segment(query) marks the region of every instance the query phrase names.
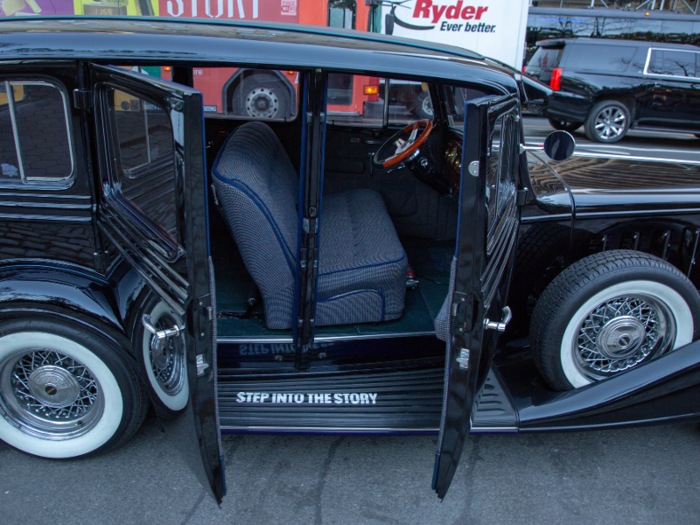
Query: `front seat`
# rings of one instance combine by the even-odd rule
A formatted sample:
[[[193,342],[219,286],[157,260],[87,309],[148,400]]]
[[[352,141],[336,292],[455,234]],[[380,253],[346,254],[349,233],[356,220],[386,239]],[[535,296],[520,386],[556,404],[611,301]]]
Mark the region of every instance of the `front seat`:
[[[251,122],[238,127],[228,138],[213,166],[213,179],[222,213],[241,253],[245,266],[260,290],[263,300],[266,327],[270,329],[289,329],[292,325],[298,239],[298,177],[288,156],[274,132],[263,122]],[[360,189],[323,197],[320,220],[319,265],[315,326],[387,321],[399,318],[403,313],[406,284],[407,259],[381,196],[372,190]]]

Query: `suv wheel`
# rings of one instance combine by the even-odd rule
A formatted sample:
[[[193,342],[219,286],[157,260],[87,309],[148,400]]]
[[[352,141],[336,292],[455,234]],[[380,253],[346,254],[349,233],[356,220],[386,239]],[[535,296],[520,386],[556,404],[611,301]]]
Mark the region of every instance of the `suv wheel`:
[[[557,119],[549,119],[550,125],[556,130],[561,130],[566,131],[571,133],[580,128],[583,123],[581,122],[573,122]]]
[[[613,143],[622,139],[626,134],[629,129],[630,123],[630,113],[627,107],[623,103],[612,100],[604,100],[595,104],[589,113],[585,123],[585,131],[586,135],[590,140],[603,143]]]

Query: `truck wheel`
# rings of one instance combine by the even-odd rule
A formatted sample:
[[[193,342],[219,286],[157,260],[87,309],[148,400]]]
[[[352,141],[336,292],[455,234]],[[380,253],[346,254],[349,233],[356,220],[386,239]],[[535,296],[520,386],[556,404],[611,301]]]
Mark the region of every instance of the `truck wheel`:
[[[604,143],[612,143],[617,142],[623,138],[629,130],[630,122],[630,113],[627,107],[623,103],[613,100],[605,100],[599,102],[593,106],[586,119],[584,128],[586,136],[592,141]]]
[[[556,277],[541,296],[535,308],[531,322],[530,339],[538,369],[547,382],[556,390],[570,390],[610,377],[648,362],[672,350],[690,343],[700,335],[700,296],[692,283],[674,267],[655,256],[634,251],[617,250],[594,254],[573,264]]]
[[[432,120],[434,115],[433,107],[432,102],[427,92],[422,92],[415,98],[413,112],[418,119],[427,119]]]
[[[142,362],[149,387],[159,403],[170,412],[177,412],[185,408],[189,399],[189,393],[184,336],[182,334],[164,339],[158,339],[148,331],[144,329],[143,324],[139,321],[136,338],[139,343]],[[144,311],[150,315],[150,322],[158,331],[182,325],[182,321],[163,300],[154,297],[149,300]]]
[[[148,407],[147,391],[134,370],[119,357],[109,341],[95,332],[76,327],[69,323],[37,318],[29,319],[6,320],[0,324],[0,414],[0,439],[24,452],[47,458],[68,458],[103,453],[115,448],[130,438],[141,425]]]
[[[279,79],[272,75],[256,73],[244,78],[234,91],[231,102],[231,106],[235,115],[246,117],[271,119],[278,118],[286,118],[290,116],[292,105],[285,87]]]
[[[555,119],[549,119],[549,122],[552,127],[557,130],[561,130],[566,131],[571,133],[579,128],[584,124],[581,122],[572,122],[563,120]]]

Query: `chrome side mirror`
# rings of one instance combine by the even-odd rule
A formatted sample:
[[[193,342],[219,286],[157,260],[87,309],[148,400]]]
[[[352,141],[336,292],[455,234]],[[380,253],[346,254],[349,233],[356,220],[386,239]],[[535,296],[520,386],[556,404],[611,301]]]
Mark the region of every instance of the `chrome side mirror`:
[[[575,139],[571,134],[565,131],[556,130],[550,133],[544,142],[544,151],[549,158],[555,161],[562,161],[568,159],[573,155],[575,147]]]

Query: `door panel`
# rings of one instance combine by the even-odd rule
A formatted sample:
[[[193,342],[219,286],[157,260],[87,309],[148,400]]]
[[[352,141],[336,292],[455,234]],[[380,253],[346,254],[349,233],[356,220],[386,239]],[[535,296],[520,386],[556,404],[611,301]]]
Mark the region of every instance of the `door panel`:
[[[519,212],[516,203],[518,172],[518,145],[520,141],[519,108],[516,96],[486,97],[466,104],[462,163],[459,228],[456,270],[454,274],[454,292],[449,315],[451,338],[447,345],[445,394],[433,483],[433,488],[441,499],[445,496],[457,467],[465,441],[472,424],[472,414],[490,367],[498,336],[510,319],[505,304],[512,265],[514,244],[517,237]]]
[[[159,332],[156,337],[184,337],[186,351],[185,364],[190,400],[167,426],[179,446],[190,458],[197,474],[219,503],[224,494],[224,475],[216,406],[215,316],[212,295],[213,277],[208,256],[208,234],[201,92],[123,69],[89,64],[90,84],[94,111],[102,192],[98,213],[98,226],[120,254],[137,270],[153,293],[160,297],[183,320],[183,326],[169,330],[170,334]]]

